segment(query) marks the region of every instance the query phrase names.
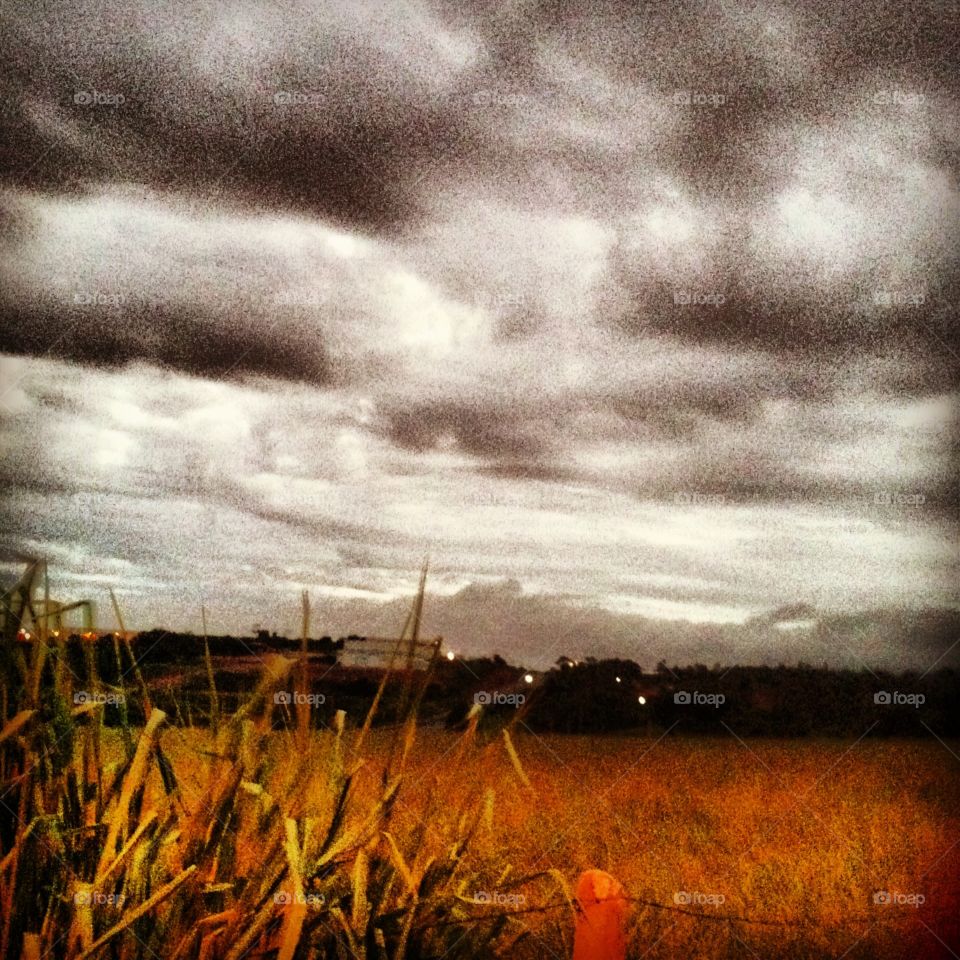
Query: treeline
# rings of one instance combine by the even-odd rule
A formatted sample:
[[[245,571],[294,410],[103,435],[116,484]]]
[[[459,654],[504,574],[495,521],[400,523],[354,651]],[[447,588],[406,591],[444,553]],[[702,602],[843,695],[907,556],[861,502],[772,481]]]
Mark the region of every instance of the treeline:
[[[960,675],[956,670],[940,670],[926,674],[836,670],[807,666],[752,667],[660,666],[655,674],[643,674],[636,664],[620,660],[561,665],[547,673],[531,697],[525,721],[534,730],[576,733],[621,731],[643,727],[687,733],[782,737],[833,736],[924,736],[957,737],[960,733],[960,714],[956,709]]]
[[[144,664],[174,664],[185,665],[201,662],[204,654],[204,638],[191,633],[177,633],[156,629],[138,633],[135,640],[135,650],[138,661]],[[261,630],[253,637],[211,636],[206,638],[212,656],[227,656],[231,657],[260,656],[273,652],[284,653],[299,651],[302,641],[298,638],[291,638]],[[308,652],[332,655],[343,647],[343,637],[335,640],[328,635],[318,638],[308,638]]]
[[[680,734],[788,737],[821,736],[960,736],[960,712],[956,711],[960,681],[958,670],[942,669],[925,674],[840,670],[809,666],[658,666],[655,672],[644,672],[636,662],[620,659],[574,661],[563,656],[549,671],[532,673],[497,656],[439,662],[431,675],[422,702],[421,719],[456,726],[464,723],[472,707],[482,705],[484,724],[497,725],[517,719],[534,732],[590,734],[664,731]],[[137,637],[133,645],[141,670],[160,706],[192,723],[205,724],[210,701],[208,683],[203,664],[203,638],[152,630]],[[351,718],[364,716],[379,684],[377,672],[331,668],[344,642],[323,636],[308,643],[310,693],[322,694],[322,702],[310,713],[317,726],[329,722],[340,708]],[[263,633],[255,638],[209,637],[213,657],[237,658],[239,663],[216,669],[216,683],[223,709],[240,707],[257,679],[261,658],[272,652],[296,654],[300,641]],[[107,684],[118,684],[121,675],[130,700],[131,717],[137,716],[135,680],[126,649],[105,638],[93,644],[68,643],[69,665],[78,682],[87,674],[85,656],[95,657],[97,674]],[[386,722],[391,718],[393,695],[389,687],[381,714]]]
[[[148,675],[167,673],[173,668],[187,668],[204,664],[204,637],[189,633],[180,633],[154,629],[138,633],[131,644],[142,672]],[[255,637],[242,637],[213,635],[206,638],[212,657],[248,658],[254,661],[271,653],[291,654],[300,650],[301,640],[260,631]],[[81,672],[83,668],[84,648],[91,649],[99,676],[109,683],[115,683],[119,675],[117,668],[117,652],[109,636],[100,637],[94,643],[82,642],[78,636],[71,635],[67,647],[71,665]],[[326,658],[331,664],[343,646],[343,638],[335,640],[328,636],[308,639],[308,653]],[[126,651],[121,643],[120,656],[121,672],[126,673],[130,665]]]

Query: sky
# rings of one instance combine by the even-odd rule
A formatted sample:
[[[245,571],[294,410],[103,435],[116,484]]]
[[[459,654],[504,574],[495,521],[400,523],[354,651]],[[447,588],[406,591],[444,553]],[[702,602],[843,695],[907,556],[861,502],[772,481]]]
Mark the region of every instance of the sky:
[[[956,5],[933,3],[549,3],[277,3],[72,0],[1,9],[0,88],[0,574],[11,583],[28,557],[47,556],[55,597],[98,601],[102,623],[113,625],[107,590],[115,588],[129,626],[197,629],[203,602],[215,631],[298,630],[300,590],[310,590],[316,633],[396,632],[426,555],[431,565],[424,630],[466,655],[495,651],[537,667],[566,654],[712,662],[809,662],[925,669],[956,660],[958,592],[957,339],[960,126]]]

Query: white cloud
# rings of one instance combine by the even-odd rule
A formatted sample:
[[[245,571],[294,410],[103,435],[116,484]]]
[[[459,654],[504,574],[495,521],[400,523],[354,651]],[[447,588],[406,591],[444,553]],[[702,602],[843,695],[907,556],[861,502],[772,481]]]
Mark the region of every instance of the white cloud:
[[[719,496],[698,496],[695,465],[675,476],[671,460],[639,444],[612,446],[621,458],[586,457],[593,468],[586,485],[510,481],[465,470],[462,462],[398,450],[376,433],[351,390],[280,389],[273,383],[219,384],[141,367],[74,377],[71,364],[31,359],[20,387],[31,402],[5,421],[0,438],[11,447],[16,436],[34,436],[38,456],[6,510],[19,516],[19,548],[50,552],[69,579],[69,590],[97,590],[101,574],[130,589],[136,617],[152,622],[166,614],[147,582],[210,589],[269,595],[278,610],[296,583],[333,597],[389,598],[408,592],[410,573],[428,551],[441,582],[460,583],[508,576],[547,596],[583,596],[615,613],[718,622],[736,620],[785,603],[806,602],[834,609],[861,603],[946,603],[956,559],[924,509],[880,509],[864,500],[741,503]],[[846,417],[867,452],[868,438],[900,449],[916,432],[916,411],[888,404],[864,421],[864,409],[836,407],[831,416]],[[809,434],[810,460],[829,476],[832,460],[814,431],[822,413],[799,406],[785,419]],[[712,437],[716,455],[734,460],[744,451],[733,427]],[[680,493],[652,501],[637,497],[641,474]],[[836,464],[860,463],[867,475],[876,467],[869,455],[847,449]],[[776,441],[762,421],[752,427],[759,455]],[[65,491],[42,496],[28,492],[53,481]],[[916,468],[908,463],[894,481],[900,490]],[[56,547],[60,537],[79,545],[75,556]],[[576,435],[566,438],[573,450],[590,440]],[[946,423],[950,409],[940,403],[934,412]],[[637,459],[630,465],[621,456],[630,449]]]

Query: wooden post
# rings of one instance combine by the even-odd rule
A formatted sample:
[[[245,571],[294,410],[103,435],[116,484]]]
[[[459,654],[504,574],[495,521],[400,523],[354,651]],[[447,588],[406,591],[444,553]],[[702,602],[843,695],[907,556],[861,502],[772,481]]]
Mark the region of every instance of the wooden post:
[[[624,888],[614,877],[604,871],[592,869],[584,872],[578,881],[575,895],[580,908],[575,929],[573,960],[626,960],[626,924],[630,907]]]
[[[308,641],[310,625],[310,610],[309,595],[307,590],[302,590],[302,626],[300,654],[297,675],[297,681],[295,685],[297,693],[295,708],[300,743],[304,749],[309,740],[310,721],[310,702],[308,698]]]

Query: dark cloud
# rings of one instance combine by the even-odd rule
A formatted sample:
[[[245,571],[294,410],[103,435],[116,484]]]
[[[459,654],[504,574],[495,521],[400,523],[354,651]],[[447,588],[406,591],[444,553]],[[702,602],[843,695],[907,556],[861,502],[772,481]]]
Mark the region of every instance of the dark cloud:
[[[33,197],[0,197],[0,211],[10,212],[12,227],[0,245],[4,260],[0,293],[0,351],[10,354],[70,359],[82,363],[114,366],[142,360],[191,374],[215,377],[237,377],[252,374],[325,386],[335,379],[317,306],[283,302],[269,288],[269,278],[282,274],[282,265],[267,257],[251,270],[251,250],[224,237],[212,251],[207,245],[197,220],[183,216],[178,226],[153,235],[147,214],[137,228],[116,218],[106,232],[90,220],[75,243],[62,243],[66,220],[53,224],[45,221]],[[74,209],[81,219],[97,208],[97,200],[87,197]],[[105,206],[116,199],[102,197]]]
[[[548,170],[564,179],[593,207],[624,189],[624,168],[650,156],[650,145],[589,136],[591,127],[622,132],[644,118],[643,98],[651,96],[670,117],[656,147],[656,166],[711,195],[740,198],[776,184],[778,166],[770,167],[766,132],[779,123],[839,113],[859,83],[913,84],[930,97],[955,87],[950,61],[950,7],[932,3],[896,8],[879,0],[851,5],[845,12],[677,3],[653,11],[620,2],[560,10],[547,3],[523,14],[403,7],[408,17],[366,4],[271,11],[202,4],[186,19],[161,6],[133,5],[119,12],[107,2],[51,3],[31,17],[6,18],[2,52],[8,68],[0,161],[9,179],[22,185],[77,189],[92,181],[127,180],[185,192],[213,192],[248,203],[317,213],[334,221],[383,231],[420,219],[425,190],[443,176],[508,175],[524,190]],[[686,95],[725,98],[719,107],[698,108],[676,100]],[[539,135],[538,122],[562,117],[553,137]],[[123,98],[121,103],[76,103],[84,94]]]
[[[865,350],[878,354],[894,352],[940,369],[936,375],[942,384],[956,373],[956,358],[949,347],[955,337],[957,296],[960,292],[960,274],[935,274],[927,285],[908,284],[897,290],[880,281],[862,288],[782,290],[774,283],[750,285],[734,278],[732,264],[730,276],[712,276],[698,282],[680,280],[674,284],[626,280],[633,288],[621,313],[612,317],[619,327],[636,336],[663,333],[696,343],[723,343],[786,355],[813,354],[826,358],[854,356]]]
[[[747,384],[733,382],[717,383],[702,382],[677,385],[640,385],[634,390],[611,397],[609,403],[611,411],[631,422],[640,422],[673,437],[690,437],[706,418],[723,421],[751,421],[759,415],[758,394],[770,395],[762,385],[748,379]]]
[[[289,328],[278,329],[264,320],[259,323],[236,323],[198,307],[177,309],[125,303],[120,307],[98,307],[91,318],[89,309],[53,301],[30,308],[7,306],[0,311],[0,351],[10,354],[56,357],[98,365],[115,366],[141,360],[192,374],[216,377],[238,377],[251,374],[323,384],[331,381],[330,369],[321,344],[316,337],[307,342],[291,337]]]
[[[106,3],[51,3],[40,16],[6,19],[1,55],[11,68],[5,75],[0,164],[9,183],[75,192],[96,181],[131,181],[184,193],[217,194],[245,204],[316,213],[335,222],[387,231],[417,215],[416,183],[433,160],[437,144],[457,140],[457,114],[441,111],[417,76],[426,65],[388,58],[332,9],[326,13],[256,11],[263,40],[260,54],[243,55],[252,9],[200,6],[188,20],[153,7],[119,13]],[[212,49],[217,34],[223,46]]]
[[[438,185],[483,183],[530,205],[587,213],[605,220],[661,203],[664,182],[696,201],[683,228],[699,243],[713,203],[723,215],[715,243],[697,270],[670,246],[655,257],[622,232],[597,291],[597,315],[634,334],[669,333],[689,340],[829,353],[896,346],[921,358],[950,337],[960,287],[954,199],[935,209],[956,180],[958,135],[949,70],[949,10],[933,3],[899,9],[877,0],[841,12],[780,7],[735,8],[679,3],[652,11],[617,2],[583,10],[542,5],[520,17],[508,12],[424,10],[390,42],[382,30],[390,17],[363,3],[343,12],[332,6],[287,17],[271,10],[254,27],[244,4],[230,11],[203,4],[185,21],[160,8],[120,11],[92,0],[48,5],[39,17],[8,20],[3,52],[8,62],[0,164],[9,183],[82,193],[98,182],[143,182],[159,189],[321,217],[372,232],[408,234],[428,218]],[[847,204],[881,219],[858,225],[870,242],[838,280],[821,276],[833,257],[815,220]],[[770,236],[784,224],[762,222],[778,195],[811,190],[816,206],[795,212],[797,236]],[[524,308],[502,317],[501,328],[511,336],[536,326],[538,305],[527,290]],[[676,303],[677,295],[723,297],[722,304],[705,309]],[[201,325],[174,320],[172,334],[204,337]],[[74,103],[93,94],[123,97],[121,103]],[[242,352],[253,346],[240,334],[223,345]],[[889,235],[907,250],[871,249]],[[920,107],[875,99],[920,96]],[[872,23],[870,44],[852,24]],[[293,348],[276,367],[297,368]],[[847,141],[860,153],[837,157]]]
[[[507,641],[533,660],[586,652],[706,660],[812,656],[822,639],[752,615],[779,607],[828,623],[816,610],[947,605],[954,594],[957,464],[955,311],[960,297],[957,80],[950,67],[953,8],[869,0],[851,5],[541,4],[325,3],[280,8],[203,2],[185,12],[166,4],[71,0],[2,16],[0,146],[0,436],[8,494],[0,509],[18,551],[51,552],[79,591],[108,576],[141,596],[139,614],[156,623],[197,575],[237,596],[237,622],[311,584],[335,605],[345,632],[402,612],[412,570],[428,550],[442,557],[438,627],[486,652],[482,631],[496,610]],[[915,626],[868,614],[876,663],[894,660]]]
[[[433,404],[420,404],[395,408],[385,412],[385,429],[391,440],[406,449],[421,452],[433,449],[444,440],[451,439],[461,451],[480,458],[495,460],[538,459],[546,453],[547,441],[540,424],[531,421],[528,412],[508,403],[468,402],[441,401]]]
[[[957,91],[950,38],[957,16],[951,8],[931,3],[896,8],[885,2],[856,3],[828,10],[799,5],[756,5],[746,8],[717,3],[672,3],[654,8],[618,1],[581,5],[542,3],[520,15],[507,10],[450,15],[450,23],[460,25],[465,18],[484,37],[486,57],[462,83],[495,101],[475,157],[486,173],[505,172],[512,180],[523,179],[542,196],[554,188],[549,179],[566,179],[569,199],[583,207],[616,209],[635,190],[631,174],[663,173],[693,186],[702,195],[736,201],[778,188],[788,169],[789,155],[770,149],[769,133],[782,125],[809,122],[819,124],[841,115],[862,96],[923,95],[930,101]],[[956,132],[949,122],[940,126],[930,147],[938,161],[956,169]],[[516,111],[502,107],[514,97]]]

